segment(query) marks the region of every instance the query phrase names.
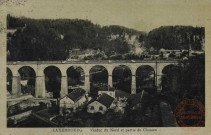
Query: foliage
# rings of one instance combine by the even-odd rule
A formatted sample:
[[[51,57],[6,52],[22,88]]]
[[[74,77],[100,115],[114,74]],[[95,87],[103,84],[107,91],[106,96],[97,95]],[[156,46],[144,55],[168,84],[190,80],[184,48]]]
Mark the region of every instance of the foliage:
[[[204,27],[200,27],[184,26],[164,26],[151,30],[147,36],[146,41],[146,47],[149,48],[153,47],[156,49],[160,49],[162,48],[171,50],[188,49],[190,43],[192,48],[192,49],[199,50],[202,48],[202,43],[205,38],[205,31]]]
[[[196,99],[202,101],[200,102],[205,103],[205,56],[203,53],[202,55],[198,55],[193,57],[190,57],[188,61],[184,61],[183,66],[184,64],[184,68],[182,72],[183,74],[182,78],[183,86],[183,90],[184,92],[182,96],[183,96],[182,98]]]
[[[177,79],[181,80],[179,82],[180,87],[176,86],[175,87],[169,86],[169,89],[163,91],[163,95],[162,99],[167,100],[171,105],[173,110],[175,109],[176,105],[180,104],[178,103],[186,99],[195,99],[201,101],[204,105],[205,103],[205,57],[203,53],[202,55],[192,56],[194,57],[189,57],[189,59],[182,62],[181,65],[182,66],[181,71],[181,76]],[[170,78],[171,75],[170,74],[168,78]]]

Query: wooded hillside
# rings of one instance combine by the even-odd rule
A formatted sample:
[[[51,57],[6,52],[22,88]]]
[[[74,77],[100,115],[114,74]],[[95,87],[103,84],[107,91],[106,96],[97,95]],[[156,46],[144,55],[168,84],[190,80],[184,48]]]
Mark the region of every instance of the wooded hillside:
[[[152,47],[156,49],[187,49],[189,42],[194,49],[200,49],[204,41],[204,27],[178,26],[167,26],[154,29],[148,33],[132,29],[114,25],[110,26],[102,26],[95,24],[88,20],[70,19],[59,19],[53,20],[45,19],[41,19],[19,18],[8,15],[7,18],[7,28],[16,30],[14,34],[9,33],[7,34],[8,41],[7,43],[8,57],[7,57],[9,61],[18,61],[55,60],[64,60],[68,58],[69,54],[69,50],[78,48],[82,50],[89,49],[93,49],[97,50],[99,49],[102,53],[103,51],[109,60],[110,56],[127,54],[133,52],[134,48],[140,47],[145,51]],[[133,43],[131,43],[131,37],[135,38]]]

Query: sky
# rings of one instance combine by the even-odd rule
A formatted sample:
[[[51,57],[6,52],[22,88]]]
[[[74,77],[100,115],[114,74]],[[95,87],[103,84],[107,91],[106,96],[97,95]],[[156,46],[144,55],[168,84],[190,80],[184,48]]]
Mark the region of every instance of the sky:
[[[205,22],[205,18],[204,13],[207,5],[196,0],[188,1],[190,0],[180,0],[176,2],[172,0],[159,0],[159,2],[155,0],[131,0],[133,1],[125,0],[68,0],[21,0],[18,2],[15,0],[11,0],[13,1],[7,4],[7,13],[18,17],[22,16],[30,18],[39,19],[57,19],[61,18],[76,19],[74,18],[83,19],[87,19],[91,21],[95,24],[100,24],[101,26],[110,25],[120,25],[126,27],[135,29],[141,31],[146,31],[148,32],[153,29],[161,26],[174,25],[185,25],[200,26],[204,26]]]

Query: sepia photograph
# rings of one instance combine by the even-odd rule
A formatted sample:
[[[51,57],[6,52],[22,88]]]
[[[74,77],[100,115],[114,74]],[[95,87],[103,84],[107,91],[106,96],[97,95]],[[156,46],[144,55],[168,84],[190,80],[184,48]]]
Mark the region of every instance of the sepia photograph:
[[[96,2],[92,1],[68,1],[68,2],[32,0],[18,1],[12,1],[7,3],[8,9],[6,17],[6,72],[7,104],[6,108],[7,116],[7,128],[64,127],[81,127],[85,128],[96,127],[189,127],[205,127],[205,36],[206,27],[201,22],[197,20],[198,16],[189,16],[186,21],[186,14],[198,12],[198,10],[190,10],[195,7],[190,6],[187,1],[184,5],[178,5],[177,15],[174,12],[175,5],[170,2],[163,4],[164,9],[158,8],[156,2],[152,5],[140,3],[137,1],[130,2],[129,5],[119,1]],[[165,14],[167,19],[162,19]],[[191,7],[189,10],[183,7]],[[172,8],[166,12],[167,8]]]

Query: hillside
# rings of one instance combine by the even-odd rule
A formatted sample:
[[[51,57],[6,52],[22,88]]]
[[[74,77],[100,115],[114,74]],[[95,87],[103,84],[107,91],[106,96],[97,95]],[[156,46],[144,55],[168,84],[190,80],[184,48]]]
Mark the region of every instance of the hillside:
[[[96,50],[100,50],[100,55],[87,59],[122,59],[122,55],[127,56],[123,59],[132,59],[134,58],[139,59],[138,55],[139,56],[144,52],[148,51],[152,47],[158,50],[162,48],[167,49],[188,49],[189,44],[191,44],[192,48],[197,50],[201,50],[204,46],[205,30],[203,27],[181,26],[165,26],[154,29],[149,32],[149,33],[128,28],[121,26],[116,25],[106,26],[102,26],[95,24],[88,20],[70,19],[57,19],[53,20],[47,19],[32,19],[23,17],[19,18],[8,15],[7,18],[7,28],[14,32],[8,32],[7,37],[8,38],[7,43],[8,57],[6,58],[10,61],[18,61],[55,60],[65,60],[69,58],[69,51],[73,49],[79,49],[82,51],[88,49]]]
[[[196,50],[200,50],[203,49],[204,45],[205,37],[205,28],[203,27],[182,26],[163,26],[158,28],[157,28],[150,31],[147,36],[146,45],[147,48],[153,47],[156,49],[160,49],[162,48],[171,50],[180,49],[188,49],[190,43],[192,49]]]

